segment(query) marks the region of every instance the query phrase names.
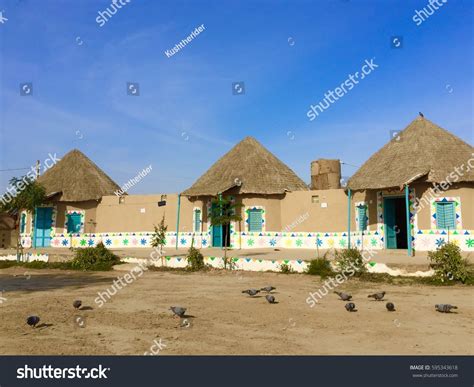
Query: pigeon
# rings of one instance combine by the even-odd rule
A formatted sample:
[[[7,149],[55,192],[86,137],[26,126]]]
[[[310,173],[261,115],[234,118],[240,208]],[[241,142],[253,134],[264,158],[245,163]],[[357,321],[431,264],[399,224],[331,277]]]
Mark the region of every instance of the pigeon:
[[[40,320],[39,316],[29,316],[26,321],[29,326],[36,327]]]
[[[377,293],[370,295],[368,295],[368,298],[373,298],[378,301],[381,301],[384,297],[386,293],[385,291]]]
[[[73,306],[75,309],[79,309],[82,305],[82,301],[80,300],[76,300],[73,302]]]
[[[386,305],[387,310],[391,312],[395,311],[395,307],[393,303],[389,302]]]
[[[450,313],[451,309],[458,309],[457,306],[454,306],[450,304],[437,304],[436,303],[435,308],[438,312],[446,313]]]
[[[242,293],[246,293],[250,296],[254,296],[260,292],[260,290],[253,289],[250,289],[242,291]]]
[[[273,295],[267,294],[266,296],[266,300],[270,303],[272,304],[275,303],[275,297]]]
[[[182,318],[182,316],[183,318],[186,311],[186,308],[181,307],[177,306],[171,306],[170,309],[175,315]]]
[[[349,294],[342,292],[334,291],[334,293],[338,295],[341,299],[341,300],[346,301],[348,301],[352,299],[352,296]]]
[[[350,302],[345,305],[345,309],[350,312],[356,311],[355,310],[355,304],[352,302]]]
[[[267,286],[265,287],[260,289],[261,291],[265,291],[265,292],[269,293],[274,290],[276,290],[276,288],[272,286]]]

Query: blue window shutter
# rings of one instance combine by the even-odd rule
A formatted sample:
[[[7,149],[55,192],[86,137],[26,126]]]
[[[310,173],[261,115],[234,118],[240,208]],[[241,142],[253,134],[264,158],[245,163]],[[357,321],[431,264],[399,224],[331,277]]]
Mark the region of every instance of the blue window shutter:
[[[194,223],[194,232],[200,232],[201,216],[201,211],[202,210],[196,209],[194,213],[195,214]]]
[[[367,228],[367,206],[363,205],[362,206],[358,206],[358,215],[359,231],[365,231]]]
[[[248,219],[249,225],[249,232],[261,232],[262,230],[262,210],[260,209],[252,209],[250,210],[249,211]]]
[[[21,214],[20,229],[20,233],[25,233],[26,223],[26,214],[22,213],[24,214]]]
[[[70,233],[80,233],[81,229],[81,215],[79,214],[68,214],[67,217],[67,232]]]
[[[436,202],[436,220],[438,229],[455,229],[456,227],[455,210],[455,206],[454,202]]]

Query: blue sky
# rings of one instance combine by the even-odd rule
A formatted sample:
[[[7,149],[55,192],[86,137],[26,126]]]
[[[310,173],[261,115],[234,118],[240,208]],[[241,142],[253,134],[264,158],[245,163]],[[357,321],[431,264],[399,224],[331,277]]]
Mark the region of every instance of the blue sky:
[[[154,170],[129,193],[179,192],[187,188],[215,161],[245,136],[254,136],[306,181],[310,180],[310,161],[320,158],[338,158],[349,164],[360,165],[389,140],[389,131],[403,129],[421,112],[429,119],[472,144],[473,140],[473,70],[472,35],[473,3],[469,0],[449,1],[419,26],[412,20],[415,11],[427,6],[428,1],[337,0],[303,1],[172,1],[132,0],[100,27],[96,20],[98,12],[110,8],[111,0],[54,1],[50,0],[0,0],[0,10],[8,20],[0,25],[0,169],[28,167],[52,153],[62,155],[75,148],[84,152],[120,185],[151,164]],[[306,116],[309,106],[322,100],[326,91],[339,85],[371,58],[379,67],[313,121]],[[203,23],[206,29],[170,59],[164,53]],[[22,175],[22,171],[0,172],[0,188],[3,192],[10,177]],[[139,82],[140,97],[126,95],[126,82]],[[19,84],[33,82],[33,96],[20,96]],[[233,95],[231,84],[238,81],[245,81],[245,95]],[[392,36],[403,36],[403,48],[390,48]],[[348,176],[355,172],[355,167],[343,166],[343,175]]]

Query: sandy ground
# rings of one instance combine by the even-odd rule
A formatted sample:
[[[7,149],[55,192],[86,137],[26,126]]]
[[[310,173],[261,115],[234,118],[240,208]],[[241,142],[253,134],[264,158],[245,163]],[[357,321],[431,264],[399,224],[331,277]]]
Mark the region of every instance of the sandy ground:
[[[380,285],[352,280],[340,286],[341,290],[352,292],[358,311],[350,314],[335,294],[328,294],[314,309],[305,304],[309,292],[318,290],[321,284],[319,277],[270,273],[232,272],[217,271],[202,273],[147,272],[141,277],[118,292],[101,308],[94,301],[98,292],[105,291],[117,276],[123,276],[126,272],[83,273],[48,270],[29,270],[25,276],[24,268],[0,269],[0,317],[0,354],[141,355],[161,339],[160,355],[191,354],[241,355],[300,354],[353,354],[358,355],[381,354],[474,354],[473,331],[474,311],[472,287],[444,287]],[[270,306],[263,297],[250,297],[241,293],[244,288],[264,286],[270,284],[277,288],[274,294],[279,303]],[[398,311],[391,313],[386,311],[384,302],[371,301],[366,294],[383,289],[387,291],[386,299],[395,303]],[[172,305],[181,305],[188,308],[189,317],[182,321],[173,317],[168,308]],[[434,303],[452,303],[458,306],[458,313],[444,314],[435,312]],[[29,314],[38,314],[45,325],[32,329],[24,323]],[[83,304],[92,308],[75,312],[72,306],[73,299],[81,299]],[[84,320],[82,327],[74,321],[78,315]]]

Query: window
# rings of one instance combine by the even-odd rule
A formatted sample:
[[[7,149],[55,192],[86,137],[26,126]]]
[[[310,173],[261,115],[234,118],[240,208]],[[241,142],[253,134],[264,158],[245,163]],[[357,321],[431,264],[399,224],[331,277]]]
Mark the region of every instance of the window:
[[[81,232],[81,214],[78,214],[74,213],[72,214],[68,214],[67,217],[67,232],[76,234]]]
[[[21,214],[20,225],[20,233],[25,233],[26,223],[26,214],[24,213]]]
[[[201,210],[199,209],[195,209],[194,212],[194,232],[201,232]]]
[[[436,202],[436,224],[438,229],[456,229],[455,220],[455,202]]]
[[[319,203],[319,195],[313,195],[311,198],[312,203]]]
[[[367,223],[368,219],[367,214],[367,206],[365,205],[359,205],[358,207],[357,205],[358,225],[358,231],[366,231],[367,229]]]
[[[262,214],[262,210],[260,209],[250,209],[248,213],[248,226],[249,232],[261,232],[262,230],[262,223],[263,219]]]

